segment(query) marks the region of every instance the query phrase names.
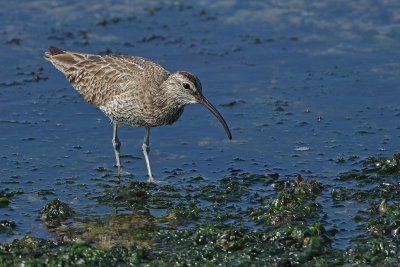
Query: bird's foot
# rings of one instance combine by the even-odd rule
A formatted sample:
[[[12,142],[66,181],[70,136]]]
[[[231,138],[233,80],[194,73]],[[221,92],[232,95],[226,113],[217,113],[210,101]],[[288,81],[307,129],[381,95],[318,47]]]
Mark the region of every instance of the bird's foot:
[[[117,171],[115,177],[118,177],[119,178],[121,174],[122,169],[121,165],[117,165]]]
[[[149,175],[148,178],[147,182],[150,183],[155,183],[155,181],[152,176],[153,175]]]
[[[133,176],[133,173],[127,171],[123,171],[121,166],[117,166],[117,170],[114,176],[119,179],[121,177],[125,176],[130,177],[128,176]]]

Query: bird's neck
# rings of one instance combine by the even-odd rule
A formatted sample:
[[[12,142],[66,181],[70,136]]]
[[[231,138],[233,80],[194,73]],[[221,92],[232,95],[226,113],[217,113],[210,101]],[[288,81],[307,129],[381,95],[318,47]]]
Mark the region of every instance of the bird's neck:
[[[180,103],[179,98],[174,94],[165,88],[160,87],[160,89],[157,93],[153,95],[153,104],[155,107],[154,111],[156,116],[160,119],[160,124],[171,124],[179,118],[183,112],[184,108],[184,104]]]

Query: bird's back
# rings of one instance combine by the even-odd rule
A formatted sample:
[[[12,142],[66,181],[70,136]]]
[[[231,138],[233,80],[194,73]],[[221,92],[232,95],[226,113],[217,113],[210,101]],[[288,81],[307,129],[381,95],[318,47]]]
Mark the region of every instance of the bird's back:
[[[45,52],[45,59],[49,61],[59,70],[64,74],[71,84],[84,98],[89,103],[96,105],[100,108],[117,97],[122,95],[134,97],[138,97],[141,95],[148,95],[150,98],[152,94],[151,90],[157,90],[163,81],[167,79],[170,73],[156,63],[144,58],[131,56],[119,55],[96,55],[67,51],[53,47],[49,47],[49,52]]]

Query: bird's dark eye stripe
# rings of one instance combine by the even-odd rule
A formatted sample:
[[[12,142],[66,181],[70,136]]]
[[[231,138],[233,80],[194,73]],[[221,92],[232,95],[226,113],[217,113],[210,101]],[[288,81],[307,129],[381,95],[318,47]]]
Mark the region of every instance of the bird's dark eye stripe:
[[[186,89],[190,89],[190,85],[187,83],[183,83],[183,87]]]

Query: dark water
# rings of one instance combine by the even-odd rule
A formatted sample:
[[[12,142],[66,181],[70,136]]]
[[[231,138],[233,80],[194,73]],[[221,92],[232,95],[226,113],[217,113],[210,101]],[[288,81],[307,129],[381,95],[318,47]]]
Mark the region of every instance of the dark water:
[[[51,237],[38,218],[38,211],[51,199],[58,197],[82,214],[110,214],[113,208],[98,205],[94,199],[113,183],[113,177],[102,177],[101,167],[113,173],[115,161],[112,145],[112,124],[99,110],[85,102],[60,73],[41,57],[49,45],[75,51],[95,53],[121,53],[146,57],[156,61],[170,71],[185,70],[195,73],[202,81],[204,95],[221,111],[232,131],[233,140],[229,141],[216,118],[200,105],[188,106],[180,120],[171,126],[153,128],[150,135],[152,168],[156,180],[161,184],[179,184],[187,178],[200,174],[206,178],[205,183],[220,179],[240,170],[252,173],[277,173],[281,176],[295,176],[298,172],[308,179],[316,179],[331,187],[338,186],[336,179],[340,173],[351,169],[356,162],[347,160],[355,155],[359,160],[369,156],[389,156],[399,151],[400,131],[399,79],[400,5],[397,1],[363,1],[253,1],[249,3],[242,1],[149,2],[145,1],[87,1],[83,4],[79,1],[23,1],[7,3],[0,10],[0,189],[24,192],[14,197],[8,207],[0,209],[0,219],[15,220],[18,226],[12,235],[0,234],[0,242],[7,242],[28,233],[41,237]],[[133,174],[122,179],[145,181],[147,173],[141,150],[144,129],[124,127],[119,131],[122,155],[132,155],[123,159],[124,171]],[[352,218],[356,211],[366,208],[348,203],[345,207],[326,209],[328,223],[341,230],[334,241],[335,247],[345,247],[357,231]],[[329,203],[331,199],[327,196],[320,202]],[[168,177],[177,168],[179,174]],[[346,159],[344,163],[337,163],[340,158]]]

